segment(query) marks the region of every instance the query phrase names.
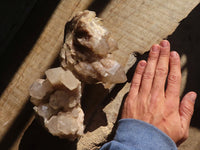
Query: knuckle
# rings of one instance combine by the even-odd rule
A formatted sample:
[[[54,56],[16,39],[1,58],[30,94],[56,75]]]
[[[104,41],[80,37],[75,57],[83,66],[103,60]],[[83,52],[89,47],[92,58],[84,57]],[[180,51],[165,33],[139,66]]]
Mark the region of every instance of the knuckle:
[[[143,70],[138,68],[139,69],[136,69],[135,73],[139,75],[142,75],[143,74]]]
[[[169,55],[170,53],[168,48],[162,48],[161,53],[160,52],[161,57],[169,57]]]
[[[165,76],[169,73],[168,72],[166,68],[162,68],[158,67],[160,68],[156,68],[156,76]]]
[[[132,87],[136,87],[140,86],[140,83],[135,81],[134,80],[131,84]]]
[[[153,60],[157,60],[158,58],[158,54],[154,53],[150,53],[148,60],[151,60],[149,61]]]
[[[155,61],[159,58],[157,56],[153,55],[154,56],[151,55],[148,59],[148,61]]]
[[[170,62],[172,66],[178,66],[179,64],[179,58],[173,58],[171,62]]]
[[[169,75],[168,78],[168,83],[171,84],[175,84],[180,80],[177,78],[180,78],[176,75]]]
[[[143,75],[143,79],[152,79],[153,77],[153,73],[151,72],[145,72]]]

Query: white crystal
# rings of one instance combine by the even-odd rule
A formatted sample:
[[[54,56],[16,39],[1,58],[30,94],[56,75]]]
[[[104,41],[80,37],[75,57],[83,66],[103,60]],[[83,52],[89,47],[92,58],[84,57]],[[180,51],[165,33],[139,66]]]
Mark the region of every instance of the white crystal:
[[[57,116],[54,116],[50,119],[45,122],[45,125],[50,132],[54,135],[58,136],[62,138],[67,138],[71,140],[73,140],[82,135],[83,135],[84,126],[83,124],[84,118],[84,114],[81,108],[79,107],[74,107],[71,111],[65,112],[59,112]],[[76,113],[76,116],[73,116],[75,115],[71,113]]]
[[[41,79],[37,79],[31,86],[29,90],[30,95],[32,98],[31,97],[31,102],[36,105],[38,105],[43,102],[43,101],[47,95],[53,91],[53,87],[52,86],[49,82],[48,80]]]
[[[47,77],[47,78],[54,87],[63,89],[68,88],[66,89],[72,90],[76,89],[80,84],[80,81],[73,75],[71,71],[67,70],[66,71],[60,67],[56,68],[50,69],[48,69],[45,73]]]

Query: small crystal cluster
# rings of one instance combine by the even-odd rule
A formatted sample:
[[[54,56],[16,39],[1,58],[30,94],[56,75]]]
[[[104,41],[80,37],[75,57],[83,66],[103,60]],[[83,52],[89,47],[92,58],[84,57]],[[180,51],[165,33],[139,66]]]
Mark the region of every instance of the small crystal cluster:
[[[100,19],[96,17],[96,13],[89,11],[84,11],[77,14],[67,25],[66,39],[60,54],[61,58],[61,67],[50,69],[45,72],[46,75],[46,79],[39,79],[34,82],[30,88],[31,102],[35,105],[34,108],[35,112],[44,120],[44,126],[48,129],[51,134],[63,138],[67,138],[70,140],[74,140],[82,135],[83,135],[84,127],[83,123],[84,119],[84,114],[81,108],[80,102],[82,90],[82,83],[96,83],[100,82],[104,84],[122,83],[126,81],[126,76],[124,70],[119,63],[111,58],[111,55],[113,51],[117,50],[117,43],[112,39],[110,34],[107,29],[103,27]]]
[[[63,138],[67,138],[73,140],[83,134],[84,127],[83,123],[84,119],[84,114],[81,108],[80,102],[81,94],[81,83],[69,70],[65,70],[61,67],[50,69],[45,72],[47,79],[39,79],[34,82],[30,88],[31,102],[35,105],[34,109],[39,116],[43,118],[45,127],[49,130],[50,133],[56,136]]]

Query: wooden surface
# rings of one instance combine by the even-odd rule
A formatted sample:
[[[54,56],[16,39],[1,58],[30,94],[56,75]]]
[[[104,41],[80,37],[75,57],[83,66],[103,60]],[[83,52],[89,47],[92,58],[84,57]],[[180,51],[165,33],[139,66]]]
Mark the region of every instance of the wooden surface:
[[[186,0],[169,0],[165,1],[155,0],[135,0],[137,1],[127,0],[123,1],[119,0],[101,1],[103,2],[88,0],[62,0],[60,2],[50,18],[44,29],[24,61],[1,96],[0,101],[0,141],[3,141],[5,136],[12,126],[14,121],[16,120],[21,110],[25,107],[27,107],[27,102],[29,97],[28,92],[29,87],[34,80],[43,76],[45,70],[51,66],[57,56],[59,51],[62,46],[64,33],[65,22],[78,11],[89,8],[89,9],[97,11],[99,16],[103,18],[106,25],[112,32],[115,38],[119,43],[120,52],[116,54],[116,58],[123,64],[126,64],[129,54],[135,51],[142,53],[148,50],[152,44],[158,42],[162,39],[165,38],[175,30],[181,20],[186,17],[189,12],[199,3],[199,0],[194,0],[190,1]],[[17,147],[12,148],[17,150]]]
[[[129,0],[122,1],[120,0],[112,0],[109,4],[105,9],[100,15],[104,20],[105,23],[112,32],[115,38],[119,44],[119,48],[122,53],[118,59],[119,61],[128,60],[123,57],[128,55],[123,54],[129,54],[135,51],[140,53],[144,53],[145,51],[149,50],[152,44],[160,42],[161,39],[165,38],[173,32],[179,24],[180,21],[187,16],[190,11],[200,2],[199,0],[194,0],[190,1],[186,0],[168,0],[164,1],[160,0],[150,0],[152,1],[144,0],[134,0],[134,2]]]

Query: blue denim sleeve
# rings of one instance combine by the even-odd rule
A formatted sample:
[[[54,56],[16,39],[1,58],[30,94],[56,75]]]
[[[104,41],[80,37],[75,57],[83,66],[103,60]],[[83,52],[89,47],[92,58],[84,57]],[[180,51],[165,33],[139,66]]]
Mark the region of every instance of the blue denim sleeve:
[[[170,137],[160,130],[152,125],[149,124],[139,120],[131,119],[120,119],[118,123],[118,127],[116,133],[116,134],[113,140],[103,145],[100,150],[177,150],[177,148],[175,144],[171,139]]]

